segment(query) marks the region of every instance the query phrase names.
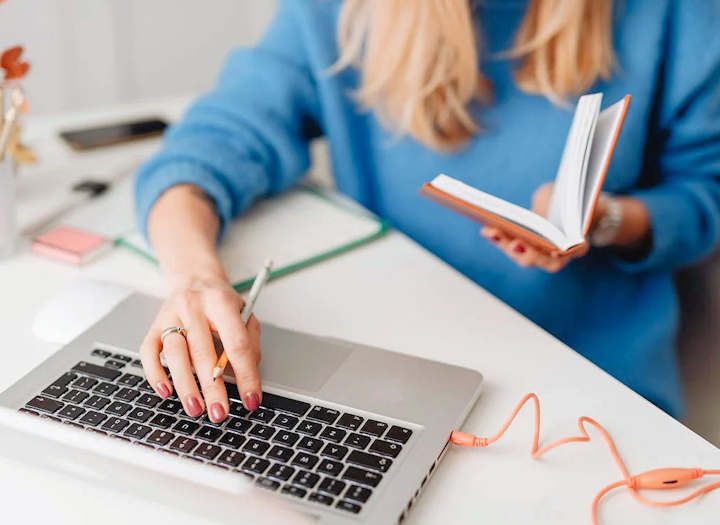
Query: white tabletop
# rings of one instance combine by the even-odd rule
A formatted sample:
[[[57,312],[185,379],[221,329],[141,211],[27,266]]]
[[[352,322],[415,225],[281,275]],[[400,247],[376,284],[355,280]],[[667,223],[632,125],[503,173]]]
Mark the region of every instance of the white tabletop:
[[[541,444],[577,433],[576,419],[583,414],[595,418],[611,432],[631,473],[667,466],[720,468],[720,451],[399,233],[393,233],[372,244],[269,284],[256,311],[260,319],[298,330],[333,336],[476,369],[485,375],[484,392],[462,429],[482,436],[494,433],[516,403],[528,390],[538,392],[543,408]],[[525,410],[503,440],[488,449],[451,449],[410,515],[408,523],[459,523],[566,524],[589,523],[590,502],[599,489],[621,477],[604,444],[595,431],[591,443],[565,446],[536,461],[528,457],[532,435],[531,411]],[[56,350],[35,338],[30,330],[33,316],[42,303],[71,279],[89,278],[120,282],[148,292],[163,293],[162,279],[154,267],[121,249],[83,268],[74,268],[33,256],[24,244],[16,256],[0,263],[0,325],[4,337],[0,389],[4,389]],[[140,519],[148,523],[204,523],[200,508],[197,515],[165,508],[149,500],[120,495],[64,477],[0,460],[0,515],[9,522],[76,522],[128,523]],[[135,155],[147,154],[148,146],[130,146],[83,156],[72,154],[52,136],[58,127],[115,116],[130,116],[153,112],[175,117],[185,101],[177,99],[29,121],[27,132],[43,161],[23,175],[21,212],[27,219],[46,204],[48,186],[122,165]],[[601,524],[712,523],[720,512],[720,492],[674,509],[658,509],[641,506],[621,490],[602,501]],[[122,230],[129,227],[130,211],[118,209],[111,215],[88,208],[99,228]],[[667,499],[691,490],[649,495]],[[73,503],[82,492],[83,506]],[[38,496],[48,504],[37,506]],[[304,308],[295,307],[300,298]]]

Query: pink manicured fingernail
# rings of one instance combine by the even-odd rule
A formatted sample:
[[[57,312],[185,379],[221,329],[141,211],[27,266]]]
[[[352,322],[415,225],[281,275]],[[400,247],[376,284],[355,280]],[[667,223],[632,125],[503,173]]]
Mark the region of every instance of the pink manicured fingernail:
[[[166,398],[170,396],[171,394],[170,390],[168,386],[168,385],[163,382],[160,382],[156,385],[158,393],[162,396],[160,397]]]
[[[192,396],[188,396],[186,399],[186,405],[188,414],[193,417],[197,417],[201,415],[203,411],[202,406],[200,402],[196,397]]]
[[[260,403],[257,394],[255,392],[246,394],[245,403],[247,409],[251,411],[258,410]]]
[[[526,251],[525,247],[521,244],[519,244],[514,247],[514,251],[517,253],[521,254],[525,252]]]
[[[213,422],[220,422],[224,419],[226,415],[224,406],[217,402],[212,404],[209,411],[210,417]]]

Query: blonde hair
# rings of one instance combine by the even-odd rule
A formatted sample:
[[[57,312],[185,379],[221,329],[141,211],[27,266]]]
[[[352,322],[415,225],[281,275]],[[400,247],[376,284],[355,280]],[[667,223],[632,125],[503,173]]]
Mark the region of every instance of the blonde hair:
[[[333,71],[356,65],[362,76],[361,84],[354,94],[363,108],[374,111],[379,118],[399,134],[408,134],[430,147],[441,150],[453,149],[462,145],[479,130],[469,108],[473,101],[488,103],[492,98],[492,85],[479,69],[480,48],[469,0],[344,0],[339,19],[337,33],[340,55]],[[514,76],[517,86],[526,92],[541,94],[557,104],[587,90],[596,80],[609,78],[614,61],[612,42],[612,0],[531,0],[515,38],[514,46],[502,55],[517,61]]]

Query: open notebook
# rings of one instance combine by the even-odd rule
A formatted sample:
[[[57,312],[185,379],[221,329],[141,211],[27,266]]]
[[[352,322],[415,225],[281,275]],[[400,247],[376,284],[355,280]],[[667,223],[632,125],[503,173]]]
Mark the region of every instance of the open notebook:
[[[557,172],[547,218],[472,187],[447,175],[439,175],[430,182],[423,185],[421,193],[436,201],[478,221],[497,227],[545,251],[552,252],[569,253],[583,246],[595,208],[630,101],[629,95],[600,112],[602,94],[593,94],[580,97]]]
[[[265,259],[273,259],[275,268],[271,274],[272,279],[301,269],[345,252],[377,239],[388,230],[385,223],[351,201],[308,187],[300,187],[279,196],[259,201],[242,217],[231,224],[219,246],[219,254],[230,280],[238,291],[248,288]],[[117,244],[155,262],[153,250],[138,231],[116,240]]]

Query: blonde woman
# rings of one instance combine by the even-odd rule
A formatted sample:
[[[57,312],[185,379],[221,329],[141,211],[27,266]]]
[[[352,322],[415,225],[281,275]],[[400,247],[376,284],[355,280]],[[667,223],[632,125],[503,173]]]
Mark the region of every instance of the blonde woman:
[[[274,21],[255,49],[238,49],[230,55],[214,91],[199,99],[167,136],[163,149],[138,172],[136,186],[137,211],[172,289],[142,347],[145,375],[163,398],[175,389],[191,417],[207,411],[213,422],[226,418],[229,404],[222,382],[210,381],[214,357],[210,330],[217,330],[227,350],[245,406],[254,410],[261,401],[259,323],[253,318],[246,329],[240,321],[241,298],[232,290],[214,247],[226,224],[261,196],[278,193],[293,185],[309,169],[308,142],[323,134],[329,141],[337,187],[534,321],[653,402],[677,416],[683,407],[673,342],[678,318],[671,271],[710,253],[718,237],[720,190],[720,4],[705,0],[345,0],[282,1]],[[419,186],[441,171],[518,204],[544,210],[577,95],[601,90],[611,101],[631,92],[633,100],[594,221],[589,252],[573,260],[541,254],[500,230],[483,228],[419,196]],[[160,342],[163,329],[184,326],[187,338],[174,333]],[[168,360],[173,384],[158,362],[161,350]],[[198,370],[200,390],[193,379],[190,363]]]

